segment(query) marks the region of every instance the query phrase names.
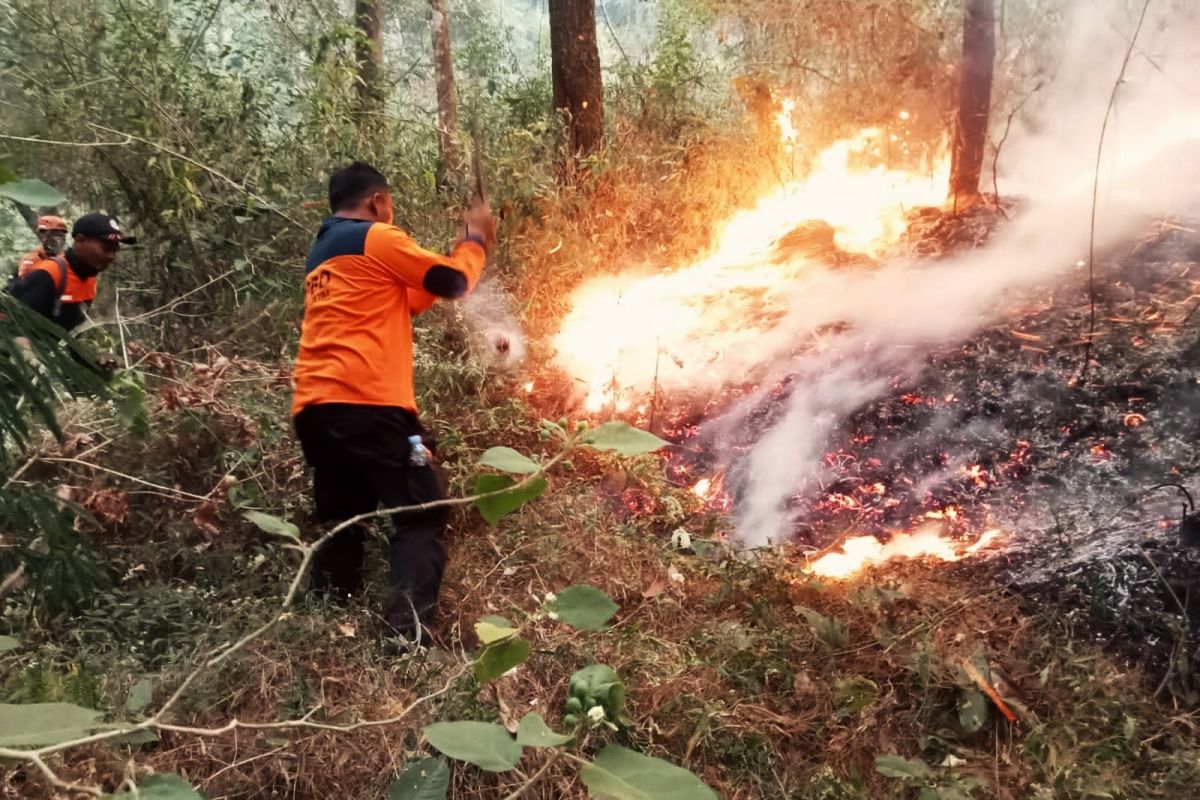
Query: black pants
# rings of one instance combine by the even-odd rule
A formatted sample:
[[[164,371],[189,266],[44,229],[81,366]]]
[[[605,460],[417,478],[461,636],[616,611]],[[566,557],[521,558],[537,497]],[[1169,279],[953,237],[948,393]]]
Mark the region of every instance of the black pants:
[[[341,404],[325,404],[306,407],[293,420],[306,459],[314,471],[314,493],[318,519],[324,523],[337,523],[376,509],[429,503],[446,497],[433,466],[412,466],[408,436],[425,435],[414,413],[404,408]],[[426,625],[434,613],[446,558],[441,538],[448,518],[448,507],[393,514],[394,530],[390,538],[389,597],[384,619],[398,629],[411,628],[414,609]],[[363,524],[346,528],[316,551],[312,567],[312,587],[315,592],[342,597],[357,593],[361,587],[366,534]]]

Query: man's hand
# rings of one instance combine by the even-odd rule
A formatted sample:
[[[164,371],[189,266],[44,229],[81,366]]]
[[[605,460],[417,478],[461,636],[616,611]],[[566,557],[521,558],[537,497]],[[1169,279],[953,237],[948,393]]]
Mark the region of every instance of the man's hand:
[[[487,249],[491,249],[496,241],[496,222],[491,212],[490,207],[486,200],[477,199],[469,209],[464,213],[463,220],[466,236],[475,235],[481,237],[484,241]]]

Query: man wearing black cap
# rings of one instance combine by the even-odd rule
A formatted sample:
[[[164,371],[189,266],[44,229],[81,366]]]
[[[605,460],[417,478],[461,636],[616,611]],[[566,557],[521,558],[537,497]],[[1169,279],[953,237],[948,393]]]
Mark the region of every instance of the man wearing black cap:
[[[62,255],[40,261],[11,287],[11,293],[15,298],[70,332],[84,320],[84,305],[92,302],[96,295],[96,277],[115,262],[121,244],[136,244],[136,238],[123,233],[116,218],[100,213],[91,213],[76,219],[72,231],[73,245]]]

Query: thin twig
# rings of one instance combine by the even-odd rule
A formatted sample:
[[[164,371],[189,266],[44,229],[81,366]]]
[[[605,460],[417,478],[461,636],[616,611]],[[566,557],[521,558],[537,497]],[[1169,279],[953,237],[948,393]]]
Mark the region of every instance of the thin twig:
[[[0,134],[0,139],[40,144],[45,144],[59,146],[82,147],[102,147],[125,146],[130,145],[133,141],[132,137],[127,137],[124,141],[106,142],[87,142],[52,140],[35,137],[28,137],[6,134]]]
[[[505,797],[504,800],[517,800],[529,789],[538,782],[556,761],[563,751],[559,750],[553,750],[541,768],[536,772],[523,784],[514,791]]]
[[[73,464],[103,472],[151,488],[179,497],[204,502],[211,500],[212,492],[207,496],[202,496],[170,487],[166,487],[104,466],[74,458],[47,457],[40,460],[49,463],[62,463]]]
[[[1096,324],[1095,253],[1095,235],[1101,163],[1106,132],[1120,86],[1124,82],[1125,74],[1149,8],[1151,0],[1144,0],[1139,20],[1130,40],[1117,78],[1112,89],[1101,128],[1097,149],[1092,198],[1090,224],[1088,266],[1089,285],[1088,289],[1090,310],[1089,317],[1089,326],[1086,341],[1080,381],[1084,381],[1088,373]]]

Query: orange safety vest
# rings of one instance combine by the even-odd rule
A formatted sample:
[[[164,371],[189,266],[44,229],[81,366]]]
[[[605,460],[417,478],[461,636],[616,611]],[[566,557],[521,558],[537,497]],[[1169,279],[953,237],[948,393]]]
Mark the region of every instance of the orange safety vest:
[[[43,248],[39,247],[22,256],[18,263],[17,278],[22,278],[31,272],[38,263],[48,258]]]
[[[433,266],[446,266],[463,273],[469,290],[476,284],[487,258],[483,246],[472,240],[459,241],[449,257],[423,249],[404,230],[389,224],[335,217],[326,221],[309,255],[305,281],[305,309],[299,350],[294,368],[293,415],[310,405],[336,403],[401,407],[416,411],[413,377],[412,317],[429,307],[437,298],[423,289],[425,275]]]
[[[59,303],[70,303],[92,302],[96,296],[97,277],[81,278],[70,268],[68,263],[63,256],[56,256],[52,258],[45,258],[35,263],[25,274],[30,274],[36,271],[45,271],[51,274],[57,288]]]

